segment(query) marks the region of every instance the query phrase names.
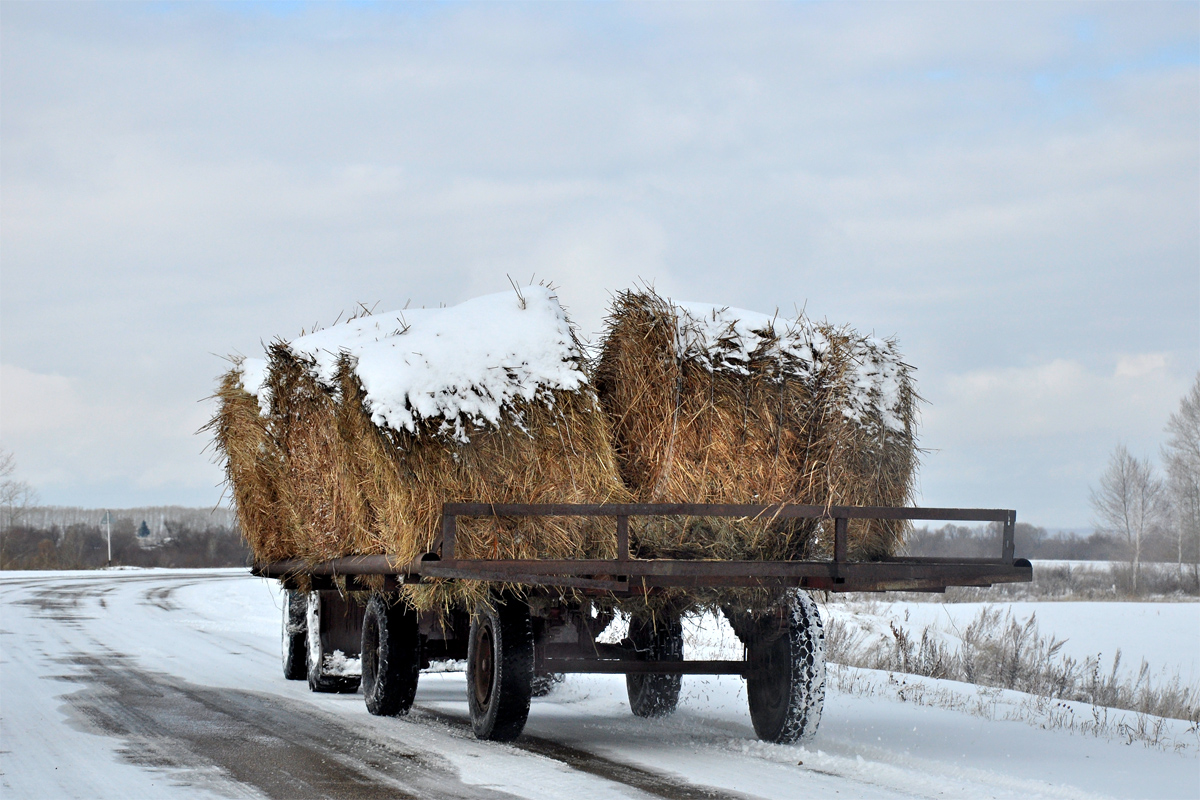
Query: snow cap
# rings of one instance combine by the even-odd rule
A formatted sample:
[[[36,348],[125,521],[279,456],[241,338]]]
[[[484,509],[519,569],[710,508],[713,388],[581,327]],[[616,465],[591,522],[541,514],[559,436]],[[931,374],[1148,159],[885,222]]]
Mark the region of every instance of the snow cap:
[[[310,363],[314,378],[328,390],[337,392],[338,359],[347,356],[364,389],[366,405],[375,425],[416,433],[420,423],[433,424],[440,433],[451,433],[457,440],[466,441],[465,424],[498,426],[506,409],[519,400],[551,402],[553,390],[577,391],[588,382],[582,367],[582,353],[563,308],[549,287],[535,285],[470,300],[448,308],[402,310],[365,316],[292,340],[287,346],[295,356]],[[260,394],[265,378],[264,368],[243,361],[243,386],[252,393]]]

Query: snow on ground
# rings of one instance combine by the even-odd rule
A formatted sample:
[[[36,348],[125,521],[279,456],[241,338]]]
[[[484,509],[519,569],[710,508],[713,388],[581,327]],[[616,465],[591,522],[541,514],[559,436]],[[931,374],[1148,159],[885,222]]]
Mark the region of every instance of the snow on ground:
[[[743,682],[735,677],[686,677],[679,712],[663,720],[643,720],[630,715],[620,676],[571,676],[548,697],[534,702],[525,736],[510,746],[479,742],[470,733],[461,673],[423,674],[415,711],[401,719],[368,716],[360,695],[316,695],[282,677],[279,660],[279,600],[277,586],[237,570],[0,573],[0,697],[0,793],[7,797],[307,797],[314,796],[527,797],[532,798],[723,797],[1200,797],[1200,763],[1195,746],[1176,752],[972,713],[972,703],[1017,704],[1029,698],[942,681],[896,677],[866,670],[842,670],[830,692],[820,732],[803,747],[757,742],[750,726]],[[712,625],[690,630],[694,657],[731,646],[724,632]],[[936,693],[959,698],[962,708],[924,701]]]
[[[895,620],[913,633],[932,626],[952,636],[965,629],[984,607],[1009,610],[1016,619],[1023,621],[1036,614],[1039,632],[1065,641],[1061,653],[1079,661],[1099,657],[1102,668],[1110,669],[1118,647],[1121,652],[1121,674],[1136,674],[1143,659],[1149,664],[1154,677],[1179,675],[1184,684],[1200,687],[1200,602],[1112,602],[1032,601],[993,603],[884,602],[875,603],[828,604],[828,611],[854,620],[855,624],[890,636],[889,621]]]

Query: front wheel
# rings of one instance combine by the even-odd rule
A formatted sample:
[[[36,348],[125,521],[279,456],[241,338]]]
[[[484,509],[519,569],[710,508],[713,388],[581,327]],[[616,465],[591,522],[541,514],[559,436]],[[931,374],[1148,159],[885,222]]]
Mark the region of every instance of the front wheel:
[[[756,733],[761,740],[777,743],[791,743],[814,736],[822,715],[826,677],[823,630],[816,603],[804,592],[796,592],[788,598],[778,616],[758,622],[747,644],[748,666],[747,687],[751,719]]]
[[[628,642],[645,661],[683,661],[683,637],[681,620],[677,618],[665,618],[631,617],[628,636]],[[658,673],[626,673],[628,699],[632,713],[640,717],[658,717],[673,713],[676,709],[681,688],[682,674]]]
[[[421,639],[417,614],[402,601],[390,606],[384,596],[376,594],[371,597],[364,613],[361,652],[361,680],[364,699],[369,713],[381,716],[397,716],[405,714],[410,710],[415,697],[422,660]]]
[[[520,735],[527,720],[532,692],[534,639],[528,604],[514,597],[493,598],[492,603],[481,603],[472,618],[468,645],[467,668],[467,694],[473,730],[479,739],[498,741],[510,741]]]

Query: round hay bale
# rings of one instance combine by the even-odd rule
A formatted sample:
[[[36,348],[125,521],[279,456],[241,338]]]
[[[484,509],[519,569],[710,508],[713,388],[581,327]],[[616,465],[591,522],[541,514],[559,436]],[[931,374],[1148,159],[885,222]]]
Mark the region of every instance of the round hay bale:
[[[912,437],[912,391],[907,369],[895,356],[893,344],[883,346],[828,325],[815,325],[802,318],[790,322],[729,308],[673,303],[648,290],[620,293],[614,301],[595,376],[601,405],[609,419],[621,475],[634,497],[641,502],[851,504],[899,504],[908,498],[916,461]],[[731,559],[805,559],[831,551],[831,526],[812,520],[689,519],[681,522],[655,521],[635,527],[639,553],[646,556]],[[894,552],[902,526],[854,525],[849,548],[853,557],[873,557]],[[897,386],[903,389],[901,402],[892,402]]]
[[[374,514],[371,550],[395,555],[404,563],[433,550],[439,538],[442,503],[453,502],[522,503],[589,503],[628,502],[629,497],[617,475],[615,458],[592,390],[554,393],[553,402],[519,402],[507,412],[507,420],[496,426],[468,426],[465,442],[425,428],[412,432],[377,426],[371,419],[361,382],[346,359],[339,370],[341,389],[337,423],[341,438],[351,444],[352,469]],[[614,521],[590,517],[459,518],[455,554],[459,558],[611,558],[615,556]],[[405,585],[403,589],[418,609],[461,603],[469,606],[486,594],[487,586],[474,581]]]
[[[254,518],[251,544],[259,561],[298,556],[312,562],[359,554],[389,554],[399,567],[436,548],[444,502],[541,503],[628,502],[582,352],[562,308],[547,287],[525,287],[518,294],[480,298],[457,307],[377,315],[269,347],[265,376],[255,391],[227,392],[242,413],[218,442],[240,512]],[[456,552],[459,558],[612,558],[615,554],[615,522],[606,518],[459,519]],[[402,587],[419,608],[473,603],[487,594],[487,584],[459,580]],[[272,481],[269,507],[257,473],[247,473],[233,454],[268,453]],[[223,398],[219,416],[236,408]],[[268,506],[274,516],[258,521]]]
[[[347,555],[370,552],[372,513],[351,469],[350,443],[340,438],[336,422],[337,404],[333,393],[317,381],[312,360],[295,353],[282,341],[268,346],[267,372],[264,388],[268,401],[267,430],[282,461],[279,494],[295,527],[295,546],[291,555],[316,563]]]
[[[268,432],[266,419],[262,416],[258,398],[243,386],[244,368],[240,358],[230,370],[221,376],[215,396],[218,402],[216,413],[205,429],[211,431],[218,456],[224,463],[226,482],[231,489],[241,531],[258,561],[270,561],[295,555],[297,544],[296,530],[286,504],[281,500],[282,464],[279,452]]]

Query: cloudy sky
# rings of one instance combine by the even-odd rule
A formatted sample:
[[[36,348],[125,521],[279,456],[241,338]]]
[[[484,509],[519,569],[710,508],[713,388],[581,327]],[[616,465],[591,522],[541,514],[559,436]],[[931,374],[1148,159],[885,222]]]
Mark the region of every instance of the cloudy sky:
[[[1053,527],[1089,527],[1088,491],[1116,443],[1156,456],[1165,422],[1200,369],[1200,9],[1196,3],[556,4],[4,4],[0,11],[0,440],[47,503],[95,506],[216,503],[221,474],[196,433],[213,410],[207,397],[228,353],[256,354],[271,336],[292,336],[362,302],[384,309],[456,302],[536,277],[550,279],[585,334],[599,331],[609,293],[643,279],[675,298],[807,314],[898,337],[924,394],[922,503],[1017,508],[1020,519]]]

